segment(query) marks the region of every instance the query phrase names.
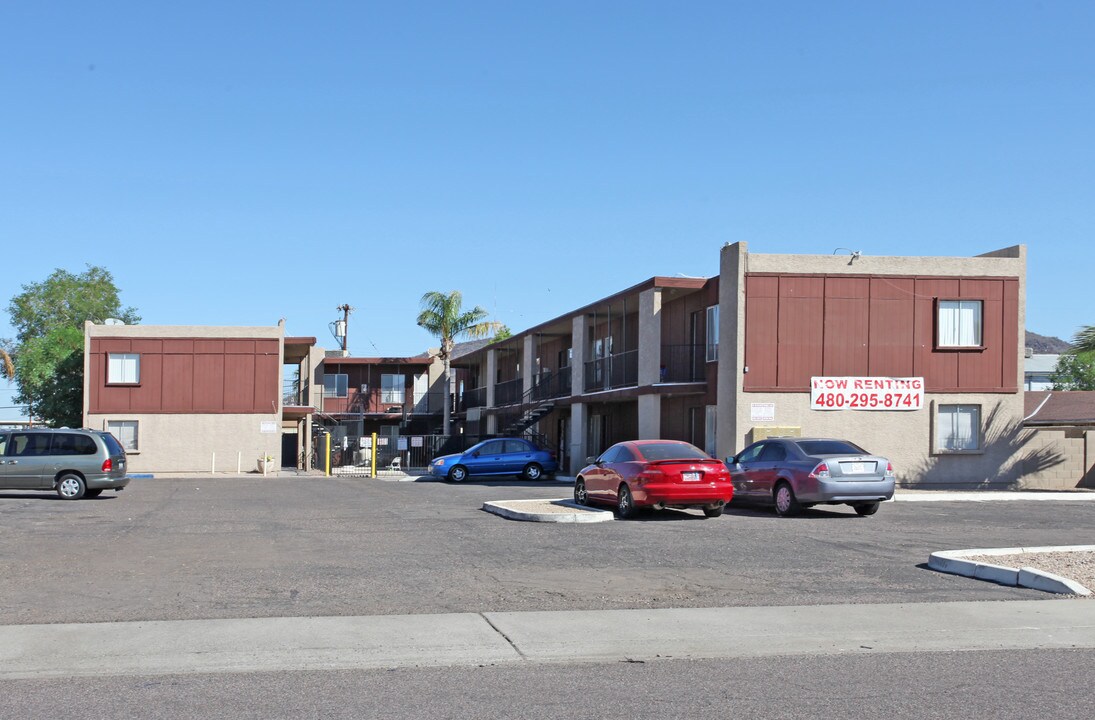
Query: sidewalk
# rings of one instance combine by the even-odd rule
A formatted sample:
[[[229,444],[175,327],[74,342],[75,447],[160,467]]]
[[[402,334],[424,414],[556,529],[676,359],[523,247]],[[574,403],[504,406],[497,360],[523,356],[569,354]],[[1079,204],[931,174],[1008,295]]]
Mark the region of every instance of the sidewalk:
[[[1036,600],[1028,601],[682,609],[477,613],[418,615],[137,622],[0,627],[0,679],[355,669],[533,663],[653,661],[665,659],[720,659],[749,657],[1016,649],[1095,648],[1095,619],[1090,602],[1078,600]]]

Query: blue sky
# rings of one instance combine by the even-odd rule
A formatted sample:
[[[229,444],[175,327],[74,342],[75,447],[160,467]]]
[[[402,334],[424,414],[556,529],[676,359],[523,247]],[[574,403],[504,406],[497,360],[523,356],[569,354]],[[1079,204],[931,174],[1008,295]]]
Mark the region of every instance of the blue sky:
[[[840,246],[872,255],[973,255],[1020,243],[1028,247],[1027,327],[1067,339],[1095,318],[1088,295],[1094,262],[1095,3],[1085,2],[587,2],[314,2],[60,3],[43,0],[0,8],[0,90],[3,94],[0,236],[5,247],[0,302],[59,267],[106,266],[145,323],[273,325],[284,316],[289,334],[315,336],[332,348],[328,327],[341,303],[351,303],[350,350],[355,355],[414,355],[435,342],[413,323],[424,291],[457,289],[516,331],[656,275],[714,275],[723,243],[746,240],[752,252],[828,254]],[[0,338],[13,336],[6,313],[0,313]]]

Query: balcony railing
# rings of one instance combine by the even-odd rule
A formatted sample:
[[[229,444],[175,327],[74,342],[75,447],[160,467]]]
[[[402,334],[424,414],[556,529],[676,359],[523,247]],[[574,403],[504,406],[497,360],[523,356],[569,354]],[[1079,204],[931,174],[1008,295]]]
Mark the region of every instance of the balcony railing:
[[[660,382],[666,383],[693,382],[703,382],[706,378],[706,365],[705,346],[701,344],[695,345],[663,345],[662,350],[660,374]]]
[[[459,395],[456,407],[457,411],[465,411],[472,408],[486,407],[486,392],[487,388],[485,386],[480,388],[466,389]]]
[[[310,405],[309,398],[309,386],[306,382],[302,388],[296,381],[287,381],[283,383],[282,405],[285,407],[305,407]]]
[[[590,392],[635,386],[638,382],[638,350],[633,350],[590,361],[585,363],[585,369],[584,392]]]
[[[572,394],[572,376],[570,367],[564,367],[554,371],[546,370],[534,377],[534,385],[532,391],[532,399],[541,400],[568,396]]]
[[[446,395],[438,392],[415,393],[410,391],[401,392],[374,390],[364,393],[351,389],[347,394],[341,396],[323,391],[313,393],[313,401],[318,411],[331,414],[393,414],[403,415],[442,414]]]
[[[495,406],[509,405],[518,402],[521,397],[522,391],[522,378],[494,384],[494,402]]]

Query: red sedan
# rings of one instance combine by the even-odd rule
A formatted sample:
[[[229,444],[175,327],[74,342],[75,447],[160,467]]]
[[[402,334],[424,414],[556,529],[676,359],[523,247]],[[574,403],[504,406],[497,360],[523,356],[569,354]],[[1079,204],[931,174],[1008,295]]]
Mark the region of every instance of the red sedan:
[[[729,473],[724,463],[709,456],[698,448],[686,442],[666,440],[640,440],[616,443],[579,472],[575,483],[574,498],[576,503],[583,505],[594,504],[614,505],[620,518],[632,517],[640,507],[650,507],[655,509],[701,507],[707,517],[719,517],[732,496],[733,488]]]

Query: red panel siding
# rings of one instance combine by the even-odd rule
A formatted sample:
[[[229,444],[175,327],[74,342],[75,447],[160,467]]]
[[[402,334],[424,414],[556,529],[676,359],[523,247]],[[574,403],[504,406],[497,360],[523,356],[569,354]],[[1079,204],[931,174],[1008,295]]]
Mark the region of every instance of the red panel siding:
[[[805,391],[811,375],[923,376],[929,392],[1016,392],[1018,371],[1018,278],[983,278],[864,276],[746,275],[745,353],[748,370],[744,384],[746,390]],[[983,347],[972,349],[935,349],[937,300],[950,298],[982,299],[983,303]]]
[[[279,386],[279,359],[275,342],[274,354],[255,355],[254,384],[254,407],[257,412],[266,412],[265,408],[270,408],[270,412],[275,412],[277,407],[281,390]],[[360,388],[358,385],[351,388]],[[411,395],[408,390],[408,399]]]
[[[782,388],[808,388],[811,377],[822,373],[824,307],[824,279],[819,277],[806,277],[784,276],[780,281],[777,375],[777,383]]]
[[[191,411],[194,406],[194,354],[169,354],[164,356],[163,369],[163,376],[162,407],[178,412],[184,412]]]
[[[279,343],[276,339],[158,338],[93,338],[90,347],[88,391],[90,413],[270,413],[276,412],[279,394]],[[140,381],[137,386],[113,387],[106,385],[106,356],[108,352],[132,352],[141,354]]]
[[[1002,281],[1003,291],[1003,312],[1001,341],[1002,355],[1001,359],[1002,371],[1002,387],[1014,391],[1018,390],[1018,362],[1019,324],[1018,320],[1019,294],[1019,284],[1017,279],[1010,279]]]
[[[825,284],[823,374],[829,376],[853,375],[858,376],[867,375],[869,355],[868,348],[870,320],[869,300],[870,284],[869,278],[851,278],[827,278]]]
[[[130,393],[129,410],[136,412],[157,412],[162,406],[163,368],[163,355],[138,350],[137,342],[133,350],[140,353],[140,386],[127,388]]]
[[[199,412],[216,412],[224,409],[224,386],[225,374],[223,354],[195,354],[194,359],[194,401],[193,410]]]
[[[224,409],[236,412],[246,412],[254,407],[255,396],[254,389],[255,356],[251,354],[225,354],[224,359]]]
[[[745,365],[748,371],[744,378],[744,386],[745,390],[776,387],[776,379],[779,300],[778,295],[778,277],[746,277],[745,334]]]
[[[926,389],[951,388],[958,388],[958,354],[954,352],[935,352],[936,298],[958,297],[960,286],[960,279],[931,279],[917,278],[915,285],[916,291],[914,329],[914,375],[924,377]]]
[[[867,375],[879,377],[907,377],[913,374],[913,339],[915,282],[912,278],[871,278],[869,363]]]

